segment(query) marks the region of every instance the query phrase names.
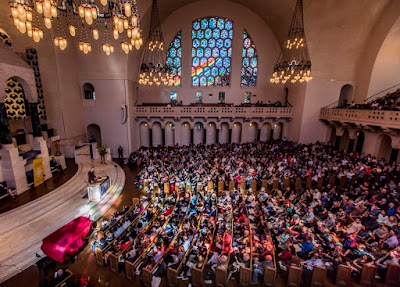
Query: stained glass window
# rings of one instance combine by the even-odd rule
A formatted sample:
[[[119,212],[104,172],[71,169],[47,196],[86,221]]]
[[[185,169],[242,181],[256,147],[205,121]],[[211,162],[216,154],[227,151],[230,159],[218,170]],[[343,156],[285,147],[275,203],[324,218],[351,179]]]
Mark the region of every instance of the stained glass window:
[[[256,85],[258,70],[258,64],[257,51],[254,43],[248,33],[244,30],[243,37],[243,44],[242,57],[241,80],[241,86],[254,86]]]
[[[232,46],[233,34],[233,22],[228,19],[216,17],[199,19],[193,22],[192,31],[192,86],[198,87],[201,86],[230,86]]]
[[[171,69],[171,71],[174,75],[174,86],[181,86],[181,81],[182,69],[181,62],[182,50],[181,46],[182,34],[181,32],[178,32],[175,37],[173,41],[170,44],[169,49],[167,55],[167,65],[169,65]]]

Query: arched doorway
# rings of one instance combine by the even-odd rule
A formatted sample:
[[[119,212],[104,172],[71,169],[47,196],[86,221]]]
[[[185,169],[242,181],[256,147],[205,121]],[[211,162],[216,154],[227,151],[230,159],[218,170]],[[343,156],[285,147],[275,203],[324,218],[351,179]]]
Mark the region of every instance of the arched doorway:
[[[29,110],[27,104],[28,104],[25,96],[25,92],[23,87],[18,79],[14,78],[11,78],[7,80],[5,88],[5,97],[4,102],[8,119],[13,120],[18,120],[23,119],[30,113],[26,112]]]
[[[376,154],[378,159],[384,159],[389,162],[392,151],[392,140],[390,136],[386,135],[382,135],[378,137],[377,142]]]
[[[275,123],[274,126],[272,133],[272,136],[274,140],[276,140],[281,139],[282,135],[282,130],[283,124],[279,122],[280,123]]]
[[[351,100],[353,95],[353,86],[349,84],[347,84],[342,87],[339,95],[339,99],[338,106],[343,106],[349,103],[350,103]]]
[[[150,133],[148,123],[144,122],[142,122],[139,127],[140,131],[140,143],[141,147],[149,147],[150,145]]]
[[[206,132],[206,144],[208,145],[215,144],[217,139],[217,133],[216,124],[212,122],[207,125]]]
[[[205,143],[204,142],[204,127],[202,123],[200,122],[196,122],[194,127],[193,136],[193,143],[196,145]]]
[[[363,148],[365,137],[365,135],[363,131],[357,131],[356,135],[355,144],[355,152],[359,153],[357,154],[362,154]]]
[[[175,142],[175,124],[171,122],[167,122],[165,128],[165,146],[174,146]]]
[[[345,150],[347,150],[350,141],[349,132],[347,129],[345,129],[341,138],[340,147],[340,149]]]
[[[248,137],[247,142],[253,142],[257,140],[258,136],[258,124],[254,122],[250,122],[249,125],[248,133]]]
[[[152,145],[153,147],[157,147],[163,145],[162,134],[162,127],[160,123],[158,122],[154,122],[152,125],[152,130],[151,128],[152,134]]]
[[[96,124],[89,124],[87,127],[87,140],[90,142],[96,142],[98,146],[102,144],[101,131],[100,127]]]
[[[185,146],[186,146],[190,145],[191,141],[191,128],[189,123],[187,122],[183,122],[181,126],[181,144]]]
[[[221,125],[219,133],[219,143],[224,144],[229,143],[229,124],[225,122],[224,121]]]
[[[231,142],[234,143],[239,143],[241,142],[242,124],[240,123],[234,123],[232,130]]]
[[[262,124],[261,130],[260,141],[266,142],[270,140],[271,138],[271,133],[272,127],[270,123],[269,122]]]

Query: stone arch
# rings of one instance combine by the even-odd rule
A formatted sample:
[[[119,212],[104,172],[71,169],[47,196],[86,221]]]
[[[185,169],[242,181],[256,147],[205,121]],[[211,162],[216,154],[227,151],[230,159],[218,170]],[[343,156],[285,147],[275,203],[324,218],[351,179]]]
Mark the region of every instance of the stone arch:
[[[165,124],[164,131],[164,145],[167,146],[174,146],[175,144],[175,123],[171,121],[169,121]]]
[[[219,143],[224,144],[228,143],[230,142],[229,137],[230,139],[230,128],[229,123],[225,122],[222,122],[219,129]]]
[[[207,124],[206,131],[206,137],[205,141],[207,145],[216,144],[217,142],[217,128],[216,123],[212,122],[210,122]]]
[[[205,140],[204,131],[204,126],[202,122],[196,122],[194,126],[193,133],[193,144],[197,145],[200,144],[204,144],[204,138]]]
[[[242,123],[238,122],[235,122],[233,125],[232,129],[231,142],[232,143],[241,143],[242,139],[241,137],[242,133]]]
[[[262,124],[261,129],[260,141],[261,141],[265,142],[270,141],[272,133],[272,126],[270,122],[266,122]]]
[[[139,124],[140,136],[140,146],[143,147],[150,147],[150,133],[149,124],[146,122],[144,121]]]
[[[328,142],[328,144],[329,144],[334,147],[336,143],[336,127],[330,127]]]
[[[257,140],[258,140],[259,136],[258,134],[259,132],[258,123],[254,122],[250,122],[249,124],[248,131],[248,137],[247,141],[249,142],[253,142]]]
[[[341,137],[340,145],[340,149],[344,150],[348,150],[347,149],[349,145],[350,139],[350,133],[348,129],[344,129],[343,134]]]
[[[192,141],[191,138],[192,137],[191,132],[191,126],[189,122],[183,122],[181,125],[181,144],[185,146],[186,146],[190,145]]]
[[[152,123],[151,131],[152,135],[152,146],[155,147],[162,146],[163,144],[162,126],[160,122],[156,121]]]
[[[13,77],[8,77],[10,78],[6,81],[13,80],[18,81],[22,87],[24,91],[24,95],[26,100],[31,103],[36,103],[37,101],[37,94],[35,89],[35,93],[33,93],[31,88],[32,86],[24,79],[18,76],[11,76]]]
[[[350,84],[345,84],[347,85],[343,85],[340,91],[338,103],[338,106],[343,106],[346,104],[350,103],[353,97],[353,92],[354,90],[352,85]]]
[[[358,154],[362,154],[363,149],[364,145],[365,138],[365,134],[362,130],[358,130],[357,132],[356,130],[356,134],[354,147],[354,151],[358,153]]]
[[[272,138],[275,140],[281,139],[282,137],[283,123],[281,122],[276,122],[278,123],[274,123],[272,133]]]
[[[389,135],[385,134],[381,134],[383,135],[378,136],[376,143],[375,153],[377,158],[380,159],[384,158],[387,161],[389,161],[392,151],[392,139]]]

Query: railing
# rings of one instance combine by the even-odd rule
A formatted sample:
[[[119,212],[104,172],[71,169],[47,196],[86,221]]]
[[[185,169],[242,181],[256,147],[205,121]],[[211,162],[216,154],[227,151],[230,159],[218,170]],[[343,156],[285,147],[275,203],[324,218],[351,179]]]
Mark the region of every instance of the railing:
[[[250,118],[254,117],[267,118],[293,118],[293,107],[197,107],[183,106],[167,107],[161,106],[157,107],[153,106],[140,106],[136,107],[134,117],[194,117],[229,117],[236,118],[234,117]]]
[[[320,114],[320,119],[325,120],[342,122],[346,122],[363,125],[380,126],[386,128],[395,128],[400,129],[400,111],[393,111],[371,110],[344,109],[338,109],[322,108]]]

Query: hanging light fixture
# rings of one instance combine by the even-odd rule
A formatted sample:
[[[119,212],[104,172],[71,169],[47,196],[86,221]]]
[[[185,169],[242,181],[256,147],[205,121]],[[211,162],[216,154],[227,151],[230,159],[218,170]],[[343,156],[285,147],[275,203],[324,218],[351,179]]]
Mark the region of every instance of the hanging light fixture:
[[[9,0],[11,12],[11,16],[16,27],[21,33],[25,33],[37,43],[44,37],[43,26],[49,29],[57,29],[61,34],[57,32],[53,38],[53,44],[63,50],[67,47],[67,41],[65,34],[69,33],[72,37],[79,37],[79,49],[86,54],[90,52],[92,47],[87,36],[88,30],[91,34],[93,39],[97,40],[101,38],[102,29],[99,29],[100,24],[111,23],[110,28],[114,28],[114,39],[120,39],[121,45],[125,53],[130,52],[133,48],[140,49],[143,43],[139,22],[140,18],[138,11],[136,0]],[[114,47],[109,41],[101,44],[103,49],[107,55],[113,53]],[[43,20],[43,24],[39,23]]]
[[[169,86],[173,85],[173,76],[170,72],[170,67],[166,63],[166,55],[164,51],[164,47],[163,38],[157,5],[157,1],[153,0],[152,6],[150,27],[148,43],[145,49],[143,58],[140,69],[139,84],[146,85],[161,85],[161,84]]]
[[[107,22],[105,22],[104,27],[103,40],[102,49],[104,53],[108,56],[112,53],[114,52],[114,47],[111,43],[110,45],[109,36],[109,34]]]
[[[308,51],[304,29],[303,10],[303,0],[297,0],[297,1],[287,39],[284,43],[281,54],[274,68],[274,71],[270,80],[271,83],[280,83],[285,84],[288,80],[292,83],[300,82],[300,83],[312,81],[311,70],[311,62]]]

